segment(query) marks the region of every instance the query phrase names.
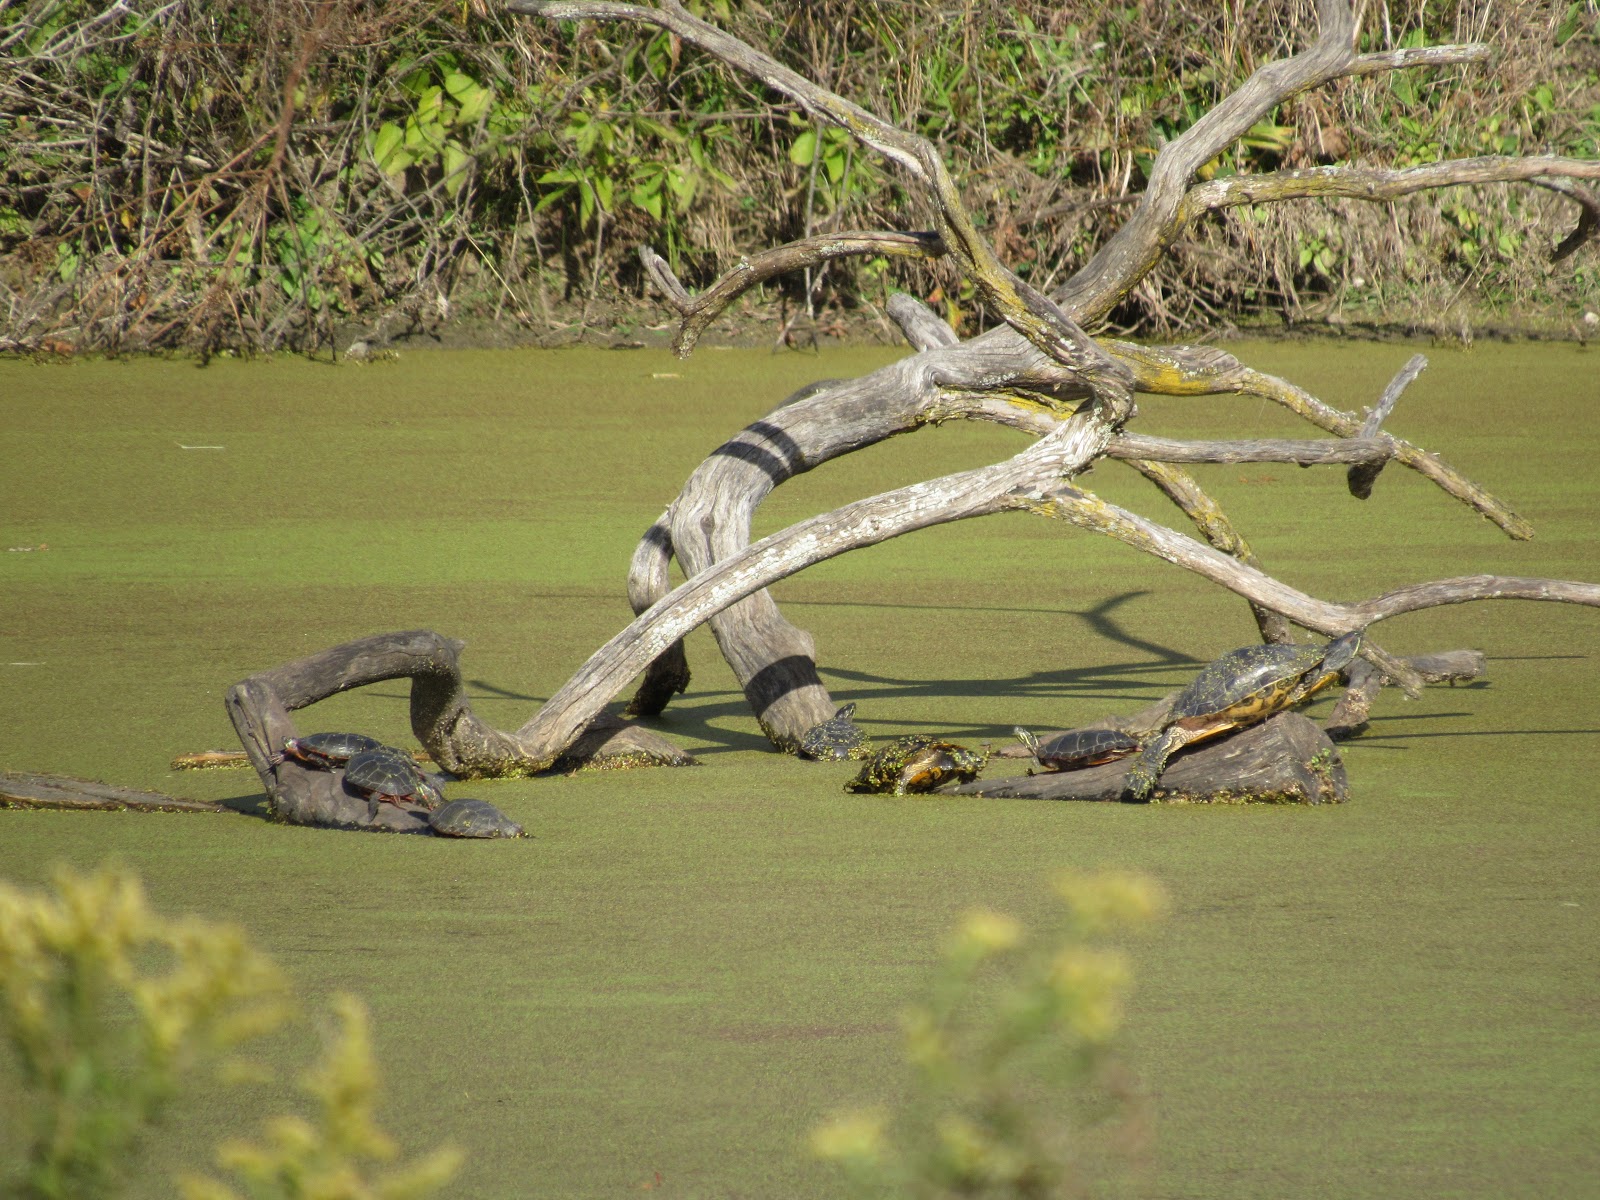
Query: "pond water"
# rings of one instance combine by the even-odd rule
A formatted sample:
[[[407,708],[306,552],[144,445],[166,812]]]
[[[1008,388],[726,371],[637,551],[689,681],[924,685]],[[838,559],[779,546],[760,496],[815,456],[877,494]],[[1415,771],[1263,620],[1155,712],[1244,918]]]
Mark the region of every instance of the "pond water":
[[[285,829],[256,817],[0,812],[0,878],[37,884],[57,861],[85,868],[115,858],[139,870],[160,908],[237,921],[290,972],[314,1012],[341,989],[370,1002],[387,1088],[383,1119],[409,1151],[451,1140],[469,1152],[455,1195],[603,1197],[649,1187],[699,1197],[837,1194],[835,1174],[805,1150],[806,1131],[835,1107],[893,1101],[905,1086],[896,1015],[919,991],[944,930],[974,906],[1044,920],[1054,870],[1110,864],[1152,873],[1174,901],[1162,927],[1130,948],[1136,981],[1126,1044],[1153,1122],[1148,1145],[1100,1186],[1114,1194],[1160,1197],[1581,1195],[1600,1177],[1599,873],[1600,611],[1551,604],[1481,603],[1416,614],[1379,627],[1384,645],[1402,653],[1475,646],[1490,659],[1486,685],[1381,697],[1368,735],[1344,749],[1352,801],[1329,809],[1146,808],[844,795],[850,769],[772,755],[709,636],[690,637],[694,681],[660,725],[703,760],[699,768],[473,784],[535,835],[517,844],[471,844]],[[629,617],[623,583],[632,546],[706,452],[805,382],[867,371],[896,352],[855,348],[810,356],[705,349],[685,364],[650,351],[442,351],[366,365],[299,361],[0,363],[6,465],[0,483],[0,769],[59,772],[258,808],[249,772],[174,773],[173,754],[232,744],[222,693],[244,675],[359,635],[424,626],[468,641],[464,665],[480,714],[515,728]],[[815,633],[823,679],[875,737],[930,729],[965,742],[1009,742],[1012,725],[1057,728],[1143,705],[1254,633],[1238,599],[1130,549],[1028,517],[1005,516],[934,529],[826,563],[775,589],[790,618]],[[1348,497],[1341,469],[1249,465],[1198,469],[1271,572],[1318,596],[1356,600],[1411,581],[1481,572],[1600,580],[1600,358],[1574,345],[1438,347],[1389,424],[1508,500],[1538,531],[1517,544],[1411,472],[1391,467],[1365,504]],[[883,444],[786,484],[760,512],[760,532],[888,487],[1004,458],[1023,444],[1006,431],[954,423]],[[218,1137],[248,1133],[289,1091],[202,1087],[140,1159],[137,1195],[170,1195],[169,1171],[206,1167]],[[1412,346],[1237,344],[1228,349],[1348,410],[1372,403]],[[1140,431],[1190,437],[1302,436],[1304,427],[1260,399],[1141,399]],[[308,725],[407,738],[405,689],[383,685],[327,702]],[[1110,462],[1084,481],[1107,498],[1167,520],[1147,484]],[[17,1090],[0,1085],[0,1163],[18,1152]],[[288,1075],[305,1059],[304,1031],[269,1054]]]

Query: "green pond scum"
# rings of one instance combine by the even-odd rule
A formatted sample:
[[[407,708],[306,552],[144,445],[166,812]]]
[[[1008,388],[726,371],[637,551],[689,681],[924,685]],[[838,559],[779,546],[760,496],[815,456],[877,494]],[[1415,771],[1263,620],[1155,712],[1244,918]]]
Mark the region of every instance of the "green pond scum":
[[[1133,947],[1125,1047],[1152,1115],[1147,1147],[1104,1168],[1100,1194],[1138,1197],[1583,1196],[1600,1180],[1600,986],[1599,611],[1507,601],[1447,607],[1380,624],[1372,637],[1400,654],[1473,646],[1488,654],[1487,684],[1379,697],[1368,734],[1342,748],[1352,797],[1344,806],[1130,806],[843,794],[859,764],[805,762],[772,753],[704,629],[687,640],[694,681],[658,724],[703,765],[472,784],[531,836],[483,844],[272,825],[249,771],[172,772],[174,754],[234,745],[221,698],[241,677],[359,635],[424,626],[467,641],[463,666],[477,712],[515,728],[630,616],[623,583],[633,545],[705,454],[809,380],[860,374],[897,356],[880,348],[807,355],[704,349],[682,364],[660,351],[419,351],[373,365],[270,360],[0,362],[0,768],[74,775],[227,803],[241,815],[0,811],[0,877],[25,887],[114,860],[139,872],[157,909],[239,923],[309,1001],[349,991],[370,1006],[385,1125],[405,1147],[457,1144],[467,1153],[453,1196],[836,1196],[843,1181],[806,1143],[825,1114],[898,1101],[908,1084],[899,1015],[924,989],[945,931],[974,907],[1042,918],[1056,872],[1105,866],[1151,875],[1172,898],[1169,918]],[[975,747],[1139,708],[1255,634],[1242,600],[1114,541],[1018,512],[925,531],[825,563],[774,589],[789,618],[815,634],[823,679],[874,741],[921,732]],[[1506,499],[1538,532],[1516,543],[1410,471],[1391,465],[1366,503],[1347,495],[1343,469],[1254,464],[1195,469],[1272,573],[1313,594],[1350,601],[1410,582],[1482,572],[1600,580],[1600,359],[1577,345],[1438,347],[1388,424]],[[885,443],[786,483],[757,513],[758,534],[864,495],[1009,456],[1025,443],[1017,433],[953,420]],[[184,1096],[138,1163],[136,1197],[170,1197],[174,1172],[204,1170],[220,1137],[250,1135],[278,1100],[219,1087]],[[1410,346],[1229,344],[1239,357],[1350,411],[1374,402]],[[1181,437],[1313,436],[1260,399],[1140,397],[1139,431]],[[302,730],[354,729],[409,746],[406,687],[389,683],[333,698],[298,718]],[[1170,524],[1182,520],[1137,474],[1106,461],[1080,485]],[[17,1162],[21,1122],[8,1065],[0,1067],[0,1164]]]

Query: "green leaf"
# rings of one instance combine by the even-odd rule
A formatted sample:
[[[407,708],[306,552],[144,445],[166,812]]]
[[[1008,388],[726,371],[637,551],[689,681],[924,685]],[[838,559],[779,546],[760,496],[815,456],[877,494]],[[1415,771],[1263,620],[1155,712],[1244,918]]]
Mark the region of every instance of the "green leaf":
[[[791,145],[788,153],[791,162],[798,166],[807,167],[811,165],[815,158],[817,150],[818,138],[815,130],[807,130],[798,136]]]
[[[453,197],[457,195],[468,181],[469,175],[467,169],[473,158],[459,143],[452,139],[446,142],[443,149],[443,159],[444,183],[447,194]]]

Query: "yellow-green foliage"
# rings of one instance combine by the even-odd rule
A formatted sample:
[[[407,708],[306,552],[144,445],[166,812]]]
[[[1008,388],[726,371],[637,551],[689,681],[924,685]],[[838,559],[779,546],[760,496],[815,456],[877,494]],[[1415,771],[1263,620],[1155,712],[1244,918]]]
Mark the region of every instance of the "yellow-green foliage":
[[[398,1152],[394,1142],[378,1128],[373,1116],[378,1078],[371,1051],[366,1008],[357,998],[343,994],[334,1001],[340,1028],[330,1037],[323,1060],[303,1077],[302,1087],[318,1106],[316,1122],[296,1116],[277,1117],[266,1123],[264,1145],[239,1140],[223,1143],[218,1156],[219,1165],[234,1174],[244,1190],[240,1192],[213,1180],[190,1178],[182,1183],[184,1200],[377,1200],[404,1200],[429,1194],[450,1180],[460,1165],[460,1154],[452,1149],[439,1149],[420,1161],[368,1180],[365,1168],[394,1161]]]
[[[278,1025],[286,1014],[283,982],[273,965],[253,950],[238,929],[189,919],[166,920],[150,912],[140,881],[124,870],[108,869],[87,877],[60,871],[53,893],[28,893],[0,883],[0,1015],[19,1061],[24,1084],[39,1094],[31,1109],[38,1124],[26,1183],[34,1194],[47,1197],[84,1195],[109,1185],[118,1156],[157,1115],[187,1071]]]
[[[1054,887],[1066,906],[1063,927],[1052,936],[1033,936],[1009,915],[988,911],[970,912],[946,940],[926,998],[905,1012],[906,1058],[917,1074],[911,1097],[898,1115],[882,1110],[843,1114],[812,1132],[814,1152],[839,1164],[863,1193],[913,1197],[988,1196],[1032,1197],[1056,1193],[1071,1171],[1069,1110],[1105,1118],[1116,1111],[1115,1095],[1103,1082],[1132,978],[1124,954],[1103,944],[1108,936],[1149,922],[1164,906],[1162,891],[1142,876],[1105,872],[1093,875],[1063,874]]]
[[[138,879],[125,869],[108,868],[87,876],[61,870],[50,892],[28,892],[0,882],[0,1023],[14,1048],[37,1125],[23,1186],[27,1195],[50,1199],[110,1194],[117,1181],[117,1165],[178,1090],[185,1076],[203,1066],[239,1067],[232,1050],[280,1026],[291,1013],[290,994],[278,969],[233,926],[153,914]],[[251,1196],[331,1199],[421,1196],[448,1178],[456,1164],[451,1152],[438,1152],[417,1167],[369,1184],[362,1165],[394,1158],[394,1147],[371,1121],[375,1084],[364,1009],[352,998],[336,1003],[343,1029],[304,1084],[321,1105],[316,1123],[284,1117],[269,1124],[270,1148],[225,1145],[221,1161],[245,1179]],[[192,1197],[233,1197],[235,1192],[204,1180],[187,1185]]]

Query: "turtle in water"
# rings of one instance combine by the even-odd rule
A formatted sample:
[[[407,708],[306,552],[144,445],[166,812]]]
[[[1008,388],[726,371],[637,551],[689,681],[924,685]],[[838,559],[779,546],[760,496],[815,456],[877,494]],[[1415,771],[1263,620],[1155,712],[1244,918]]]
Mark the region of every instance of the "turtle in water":
[[[283,755],[315,768],[330,770],[345,763],[356,754],[379,748],[382,744],[378,739],[358,733],[324,732],[285,740]]]
[[[857,777],[845,785],[844,791],[859,793],[888,793],[899,795],[930,792],[950,781],[969,782],[976,778],[988,756],[927,735],[913,735],[901,738],[881,748],[870,757]]]
[[[853,702],[840,707],[833,717],[814,726],[801,736],[798,749],[801,757],[821,761],[866,758],[870,753],[867,734],[851,720],[857,705]]]
[[[1095,728],[1072,730],[1042,742],[1030,731],[1017,727],[1013,732],[1027,748],[1041,768],[1047,772],[1074,770],[1110,762],[1131,755],[1140,749],[1139,741],[1125,733],[1113,729]]]
[[[429,825],[434,833],[441,836],[461,838],[518,838],[526,836],[524,829],[487,801],[463,798],[450,801],[429,814]]]
[[[380,745],[351,757],[345,766],[344,782],[347,789],[365,796],[375,805],[383,801],[397,804],[413,804],[431,810],[443,803],[443,795],[424,775],[410,755],[393,747]]]
[[[1148,743],[1128,772],[1124,798],[1140,802],[1148,798],[1171,755],[1180,747],[1258,722],[1298,704],[1334,680],[1358,653],[1363,633],[1358,629],[1326,644],[1261,644],[1234,650],[1209,663],[1178,696],[1159,735]]]

